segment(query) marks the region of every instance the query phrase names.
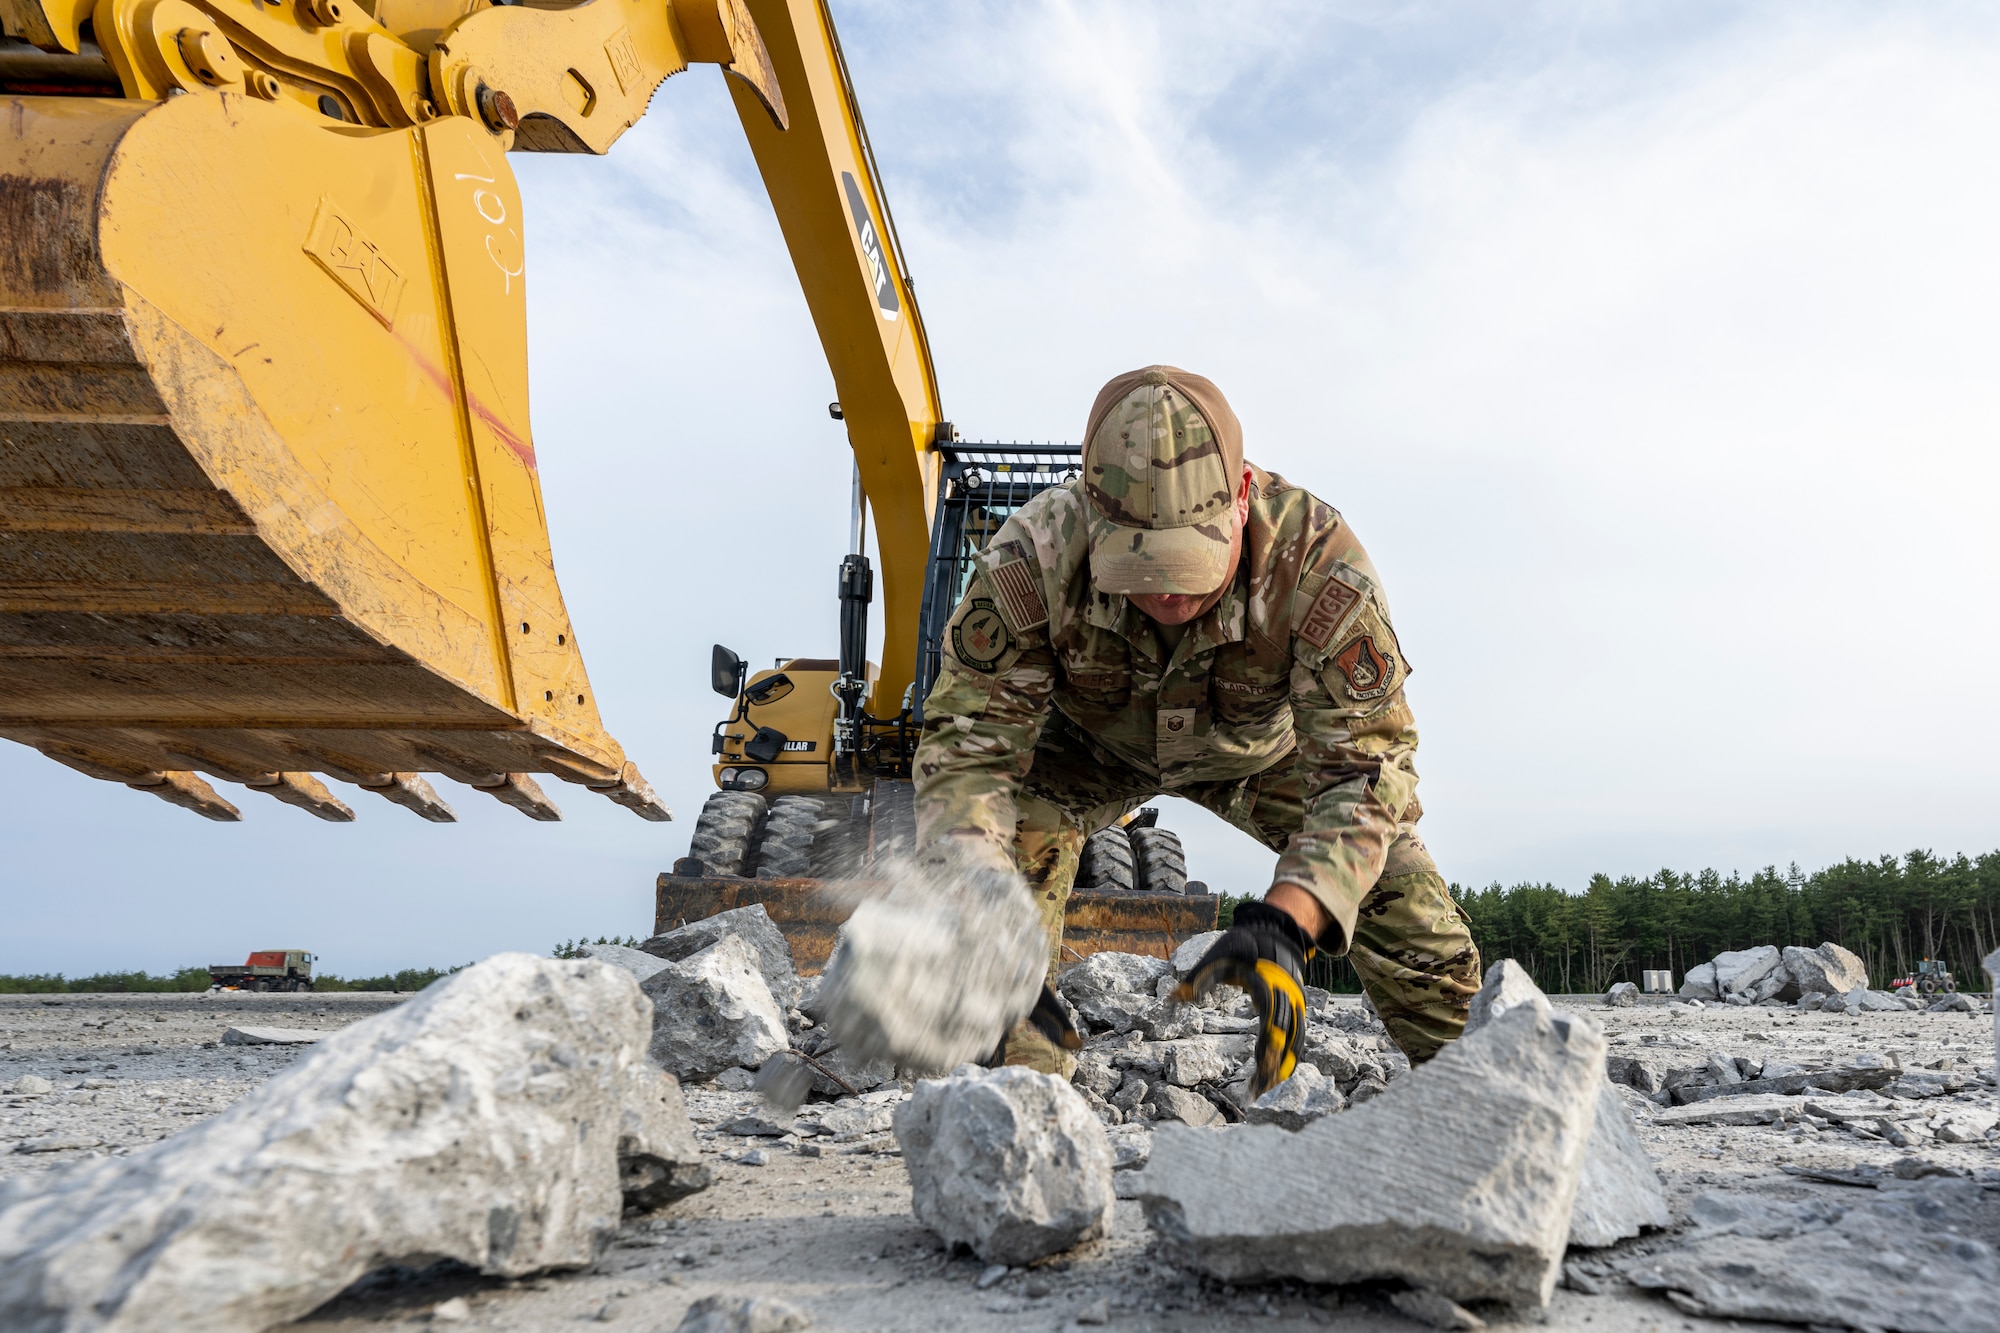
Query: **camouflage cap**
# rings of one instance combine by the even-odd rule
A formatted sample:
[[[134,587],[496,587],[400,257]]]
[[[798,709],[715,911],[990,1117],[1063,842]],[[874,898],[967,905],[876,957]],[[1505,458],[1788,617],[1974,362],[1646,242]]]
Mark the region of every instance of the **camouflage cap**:
[[[1222,393],[1207,379],[1172,367],[1152,366],[1115,377],[1100,390],[1084,433],[1083,480],[1093,511],[1090,527],[1092,581],[1099,590],[1111,593],[1208,594],[1226,582],[1235,521],[1234,499],[1244,469],[1240,425]]]

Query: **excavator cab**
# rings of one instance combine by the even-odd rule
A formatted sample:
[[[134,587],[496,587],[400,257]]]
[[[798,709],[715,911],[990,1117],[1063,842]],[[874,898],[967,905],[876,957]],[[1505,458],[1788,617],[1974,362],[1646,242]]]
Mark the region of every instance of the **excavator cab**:
[[[858,540],[863,503],[857,498],[854,549],[841,564],[843,658],[816,662],[793,659],[748,681],[721,668],[740,659],[717,645],[713,686],[736,700],[735,712],[714,733],[716,791],[707,801],[678,874],[826,878],[852,874],[883,853],[907,846],[914,838],[910,775],[926,697],[940,667],[945,630],[974,573],[974,559],[1016,510],[1044,491],[1080,476],[1081,449],[1073,446],[953,443],[938,445],[939,477],[917,626],[914,679],[894,716],[880,717],[858,708],[843,717],[851,697],[841,686],[867,637],[866,599],[852,594],[868,573]],[[1102,889],[1188,893],[1184,850],[1176,833],[1157,827],[1158,810],[1146,808],[1091,836],[1083,851],[1077,883]],[[790,705],[768,695],[768,682],[797,678],[804,687]]]

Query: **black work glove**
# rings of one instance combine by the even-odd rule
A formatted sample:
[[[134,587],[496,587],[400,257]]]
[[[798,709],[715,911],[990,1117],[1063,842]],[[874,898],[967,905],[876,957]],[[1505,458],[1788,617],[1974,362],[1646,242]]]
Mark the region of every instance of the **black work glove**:
[[[1053,1043],[1065,1050],[1074,1051],[1083,1047],[1082,1038],[1070,1021],[1067,1010],[1049,986],[1045,983],[1027,1020]]]
[[[1289,915],[1262,902],[1244,902],[1236,907],[1231,928],[1220,937],[1174,994],[1182,1003],[1206,996],[1216,985],[1234,985],[1248,993],[1260,1020],[1249,1094],[1253,1100],[1289,1078],[1295,1069],[1306,1009],[1302,968],[1316,953],[1313,941]]]

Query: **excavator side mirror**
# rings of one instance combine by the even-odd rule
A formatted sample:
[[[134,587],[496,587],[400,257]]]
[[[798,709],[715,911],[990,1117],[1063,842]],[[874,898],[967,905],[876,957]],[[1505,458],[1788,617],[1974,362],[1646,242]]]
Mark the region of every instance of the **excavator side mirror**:
[[[713,690],[726,698],[735,699],[740,691],[745,672],[745,662],[730,650],[717,643],[712,649],[711,680]]]
[[[748,687],[745,693],[750,702],[755,705],[761,706],[773,703],[783,698],[793,691],[794,684],[787,675],[780,673],[768,677]]]

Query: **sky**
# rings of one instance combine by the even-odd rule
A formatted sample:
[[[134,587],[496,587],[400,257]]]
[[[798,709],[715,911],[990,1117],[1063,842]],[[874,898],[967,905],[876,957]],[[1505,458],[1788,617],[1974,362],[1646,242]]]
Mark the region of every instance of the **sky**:
[[[1075,440],[1098,384],[1130,367],[1167,361],[1215,379],[1244,423],[1247,454],[1340,508],[1376,560],[1411,664],[1427,842],[1453,882],[1585,884],[1592,873],[1824,864],[1916,849],[1976,853],[2000,847],[1999,656],[2000,495],[2000,175],[2000,11],[1977,5],[1638,3],[832,3],[927,322],[947,413],[967,440]],[[650,930],[653,877],[680,855],[710,782],[706,737],[725,705],[705,685],[711,642],[761,660],[834,653],[850,465],[828,370],[719,74],[701,67],[669,81],[608,158],[515,155],[527,211],[534,428],[559,575],[605,720],[681,821],[653,825],[567,784],[549,784],[567,820],[539,824],[440,778],[462,822],[436,826],[334,783],[362,818],[340,826],[230,788],[246,820],[221,826],[10,747],[0,750],[0,972],[170,969],[278,946],[316,949],[324,968],[350,976]],[[1164,801],[1162,822],[1184,833],[1192,875],[1236,894],[1265,887],[1273,856],[1185,802]]]

